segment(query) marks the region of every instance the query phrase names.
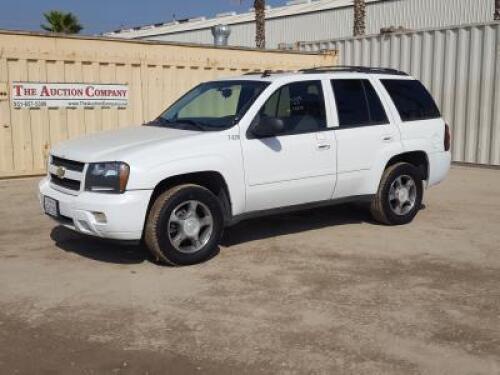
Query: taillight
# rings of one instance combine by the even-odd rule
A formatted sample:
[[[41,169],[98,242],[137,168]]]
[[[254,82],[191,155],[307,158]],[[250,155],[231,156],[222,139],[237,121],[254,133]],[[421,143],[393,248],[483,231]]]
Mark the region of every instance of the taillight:
[[[444,144],[444,149],[445,151],[449,151],[451,147],[451,133],[448,124],[445,124]]]

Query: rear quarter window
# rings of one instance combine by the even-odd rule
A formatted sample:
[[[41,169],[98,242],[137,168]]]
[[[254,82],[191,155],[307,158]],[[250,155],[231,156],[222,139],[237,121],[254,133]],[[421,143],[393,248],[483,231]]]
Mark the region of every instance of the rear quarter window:
[[[434,100],[422,83],[416,80],[383,79],[381,82],[382,83],[392,99],[400,115],[402,121],[406,122],[439,118],[442,117],[436,105]]]

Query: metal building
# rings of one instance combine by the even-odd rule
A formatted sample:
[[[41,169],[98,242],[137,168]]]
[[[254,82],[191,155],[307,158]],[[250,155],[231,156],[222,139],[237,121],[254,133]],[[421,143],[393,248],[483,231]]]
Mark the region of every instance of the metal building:
[[[268,8],[266,14],[266,35],[268,48],[292,46],[299,41],[315,41],[352,36],[353,24],[353,0],[296,0],[287,2],[284,6]],[[408,29],[417,29],[464,24],[489,22],[493,20],[494,8],[494,0],[367,0],[366,34],[378,34],[381,28],[392,27],[402,27]],[[232,13],[219,14],[212,18],[200,17],[120,30],[104,34],[108,36],[132,39],[144,39],[179,42],[213,44],[211,27],[221,24],[230,25],[232,30],[228,45],[250,47],[255,46],[255,30],[254,13],[251,9],[249,12],[240,14]]]
[[[453,136],[452,155],[454,161],[494,165],[500,165],[500,21],[481,24],[465,25],[443,28],[432,28],[410,32],[400,32],[389,35],[374,35],[362,37],[299,43],[299,48],[304,51],[317,51],[321,49],[334,49],[339,52],[339,64],[391,67],[405,71],[420,79],[431,92],[442,112],[445,119],[451,126]]]

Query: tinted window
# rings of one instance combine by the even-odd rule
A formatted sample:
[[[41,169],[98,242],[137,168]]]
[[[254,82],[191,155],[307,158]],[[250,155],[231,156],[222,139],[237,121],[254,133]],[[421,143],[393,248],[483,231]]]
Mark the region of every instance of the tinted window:
[[[400,115],[402,121],[411,121],[438,118],[441,117],[440,113],[433,99],[427,90],[419,81],[413,80],[381,80],[392,99]]]
[[[368,80],[350,79],[341,79],[332,81],[339,119],[339,123],[340,127],[350,127],[376,125],[388,123],[387,115],[377,94],[371,84]]]
[[[314,132],[326,128],[326,118],[323,91],[320,81],[308,81],[304,82],[298,82],[284,86],[279,89],[270,97],[257,116],[256,120],[260,120],[263,117],[274,117],[282,119],[285,125],[285,130],[282,135],[296,134]]]
[[[378,95],[375,90],[371,84],[368,80],[363,80],[364,87],[369,109],[371,124],[386,124],[389,122],[385,111]]]

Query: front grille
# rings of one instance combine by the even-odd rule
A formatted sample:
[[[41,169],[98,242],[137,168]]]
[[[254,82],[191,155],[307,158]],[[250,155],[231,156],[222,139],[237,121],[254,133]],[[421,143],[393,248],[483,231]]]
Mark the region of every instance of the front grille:
[[[72,171],[83,172],[85,165],[84,163],[79,162],[65,159],[54,156],[52,156],[52,165],[56,166],[60,166]]]
[[[85,163],[66,159],[55,156],[51,156],[50,175],[50,180],[53,185],[74,191],[80,191],[81,185],[84,178],[83,174],[85,167]]]
[[[60,179],[57,175],[53,174],[51,174],[51,183],[58,186],[71,190],[78,191],[80,190],[80,181],[75,180],[66,178]]]

